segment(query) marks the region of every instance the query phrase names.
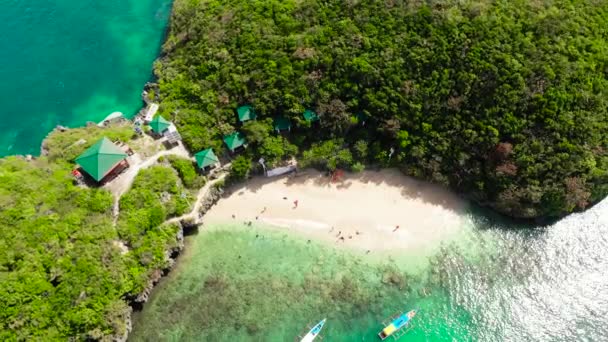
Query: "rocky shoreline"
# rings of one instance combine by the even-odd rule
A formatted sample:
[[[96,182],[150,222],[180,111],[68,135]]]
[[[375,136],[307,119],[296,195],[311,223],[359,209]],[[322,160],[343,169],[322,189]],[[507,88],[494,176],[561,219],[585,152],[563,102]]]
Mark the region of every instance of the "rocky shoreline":
[[[152,275],[143,291],[135,296],[130,297],[126,299],[131,309],[125,320],[126,331],[124,335],[118,336],[110,336],[113,341],[125,342],[128,338],[128,336],[132,329],[132,317],[133,311],[140,311],[149,299],[155,286],[167,275],[168,275],[175,266],[179,257],[185,248],[184,236],[196,233],[201,225],[200,220],[208,210],[214,206],[222,197],[224,190],[220,187],[212,186],[207,193],[201,200],[201,204],[197,213],[198,219],[191,220],[187,219],[181,220],[175,223],[179,228],[177,235],[179,245],[164,252],[168,267],[155,270]]]
[[[184,240],[184,236],[196,233],[200,225],[200,220],[204,214],[220,200],[224,190],[220,187],[212,186],[201,200],[196,219],[184,219],[171,223],[178,227],[177,237],[178,245],[171,248],[165,251],[165,259],[168,266],[163,269],[158,269],[154,270],[143,291],[135,295],[127,296],[123,299],[128,303],[130,309],[125,312],[121,315],[124,319],[122,328],[116,330],[114,335],[107,336],[110,340],[122,342],[127,341],[129,334],[132,329],[132,316],[134,311],[139,311],[148,300],[154,288],[175,266],[178,259],[185,247]],[[143,116],[146,110],[158,97],[158,84],[150,82],[145,84],[141,96],[143,103],[142,109],[135,115],[133,119],[128,119],[122,116],[110,114],[111,118],[102,120],[100,124],[93,122],[87,122],[84,127],[96,126],[105,127],[110,127],[115,123],[134,122],[139,117]],[[51,152],[47,142],[49,138],[52,134],[67,132],[72,128],[61,125],[57,125],[54,129],[50,131],[42,141],[40,147],[40,156],[48,156]],[[29,160],[35,158],[28,154],[25,158]]]
[[[119,112],[111,113],[98,123],[87,121],[83,127],[87,127],[104,124],[102,126],[111,124],[115,122],[128,121],[132,122],[137,118],[142,116],[149,105],[159,100],[159,87],[157,83],[151,82],[147,82],[144,86],[141,95],[143,105],[139,112],[132,119],[128,119],[121,114],[120,116],[114,114]],[[57,132],[66,132],[72,128],[61,125],[56,125],[43,139],[40,146],[40,155],[44,156],[48,155],[49,151],[47,140],[50,135]],[[150,98],[152,94],[152,99]]]
[[[197,232],[200,226],[200,222],[197,221],[184,219],[174,223],[180,228],[177,234],[177,238],[179,243],[177,246],[165,251],[165,258],[169,265],[169,266],[164,269],[155,271],[153,276],[144,290],[132,299],[131,303],[133,307],[139,307],[148,300],[152,290],[161,278],[170,272],[175,265],[177,259],[183,250],[184,248],[184,236]],[[223,190],[219,188],[211,188],[210,190],[202,200],[202,204],[198,212],[198,217],[202,217],[214,205],[220,200],[223,193]]]

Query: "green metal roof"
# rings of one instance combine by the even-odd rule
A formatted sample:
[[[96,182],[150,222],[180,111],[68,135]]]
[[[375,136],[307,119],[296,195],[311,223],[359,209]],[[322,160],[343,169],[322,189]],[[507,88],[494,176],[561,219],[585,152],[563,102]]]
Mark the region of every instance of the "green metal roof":
[[[231,134],[224,137],[224,141],[228,148],[232,151],[233,151],[237,148],[245,144],[246,142],[245,138],[243,134],[239,132],[235,132]]]
[[[257,116],[254,109],[249,105],[245,105],[237,108],[237,112],[239,120],[239,121],[243,122],[251,120],[256,119]]]
[[[304,111],[303,115],[305,120],[310,122],[319,120],[319,118],[317,114],[313,111],[309,109],[308,109]]]
[[[90,147],[74,161],[81,166],[83,170],[97,181],[99,181],[121,161],[125,159],[128,156],[122,150],[105,137],[104,137]]]
[[[198,166],[201,169],[214,164],[219,163],[219,160],[211,148],[207,149],[199,152],[194,155],[195,158]]]
[[[278,117],[274,119],[274,123],[273,123],[275,131],[276,130],[289,130],[291,127],[291,123],[289,119],[285,117]]]
[[[150,123],[149,124],[149,125],[154,132],[158,134],[162,133],[165,130],[172,124],[161,116],[159,115],[155,117],[154,117]]]
[[[357,112],[355,116],[359,122],[367,120],[369,117],[368,115],[363,112]]]

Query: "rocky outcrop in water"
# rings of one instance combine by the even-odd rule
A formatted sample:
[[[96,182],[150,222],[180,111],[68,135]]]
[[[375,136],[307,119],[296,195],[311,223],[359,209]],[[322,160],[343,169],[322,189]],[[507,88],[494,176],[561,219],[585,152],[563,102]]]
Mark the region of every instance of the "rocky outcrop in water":
[[[156,83],[151,82],[147,82],[144,86],[144,88],[141,95],[143,101],[148,105],[152,103],[157,102],[157,104],[160,100],[159,94],[160,92],[159,85]]]
[[[47,142],[47,138],[52,134],[55,132],[64,132],[68,130],[69,130],[69,128],[61,125],[57,125],[54,129],[47,134],[47,135],[43,140],[41,144],[40,155],[43,156],[47,156],[49,152],[49,150]]]
[[[211,187],[208,193],[202,201],[201,205],[199,209],[199,217],[201,217],[214,205],[220,200],[224,191],[221,187]]]

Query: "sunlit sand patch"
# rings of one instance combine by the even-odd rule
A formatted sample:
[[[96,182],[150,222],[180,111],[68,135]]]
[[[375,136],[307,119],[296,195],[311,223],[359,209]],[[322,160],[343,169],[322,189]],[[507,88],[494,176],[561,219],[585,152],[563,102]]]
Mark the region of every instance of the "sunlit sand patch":
[[[396,170],[370,171],[347,175],[340,183],[331,183],[329,178],[316,171],[306,170],[303,176],[276,179],[256,178],[235,189],[206,214],[205,223],[238,222],[257,222],[294,232],[308,238],[336,245],[367,251],[379,251],[418,250],[434,247],[454,236],[462,230],[467,203],[444,188],[407,177]]]

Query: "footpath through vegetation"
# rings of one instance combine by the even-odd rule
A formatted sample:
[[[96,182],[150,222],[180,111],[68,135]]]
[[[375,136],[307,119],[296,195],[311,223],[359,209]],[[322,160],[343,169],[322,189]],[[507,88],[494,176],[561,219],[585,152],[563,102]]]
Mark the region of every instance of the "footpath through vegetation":
[[[206,194],[218,182],[222,182],[225,175],[205,184],[205,177],[197,176],[194,164],[183,147],[138,153],[131,157],[131,167],[103,188],[94,188],[76,185],[70,172],[74,166],[72,160],[102,136],[126,142],[138,152],[137,145],[150,145],[147,137],[131,140],[134,127],[127,123],[106,128],[88,127],[53,133],[46,138],[47,155],[29,161],[22,157],[0,158],[0,285],[0,339],[4,341],[42,339],[47,341],[62,340],[69,336],[82,340],[125,339],[130,328],[131,304],[145,301],[153,285],[173,263],[172,254],[183,248],[181,219],[196,218]],[[183,182],[174,166],[179,163],[181,172],[195,175],[196,182]]]
[[[245,179],[254,168],[278,166],[296,155],[300,166],[359,171],[368,166],[398,167],[406,173],[450,187],[481,203],[513,217],[532,218],[559,217],[587,207],[608,195],[608,1],[467,1],[445,0],[429,2],[402,0],[175,0],[169,35],[154,69],[159,86],[148,92],[149,100],[160,101],[159,113],[174,122],[191,152],[212,148],[219,155],[229,149],[245,149],[232,161],[230,180]],[[223,178],[213,186],[197,173],[191,161],[159,152],[143,169],[136,168],[107,189],[77,186],[70,175],[74,159],[101,137],[128,142],[137,151],[131,124],[107,128],[90,127],[52,133],[45,142],[45,155],[33,160],[14,156],[0,160],[0,340],[125,340],[129,329],[131,304],[144,301],[152,285],[173,262],[170,256],[182,246],[178,218],[197,219],[195,198],[201,199],[200,188],[212,190],[223,183]],[[151,157],[157,150],[143,152]]]

